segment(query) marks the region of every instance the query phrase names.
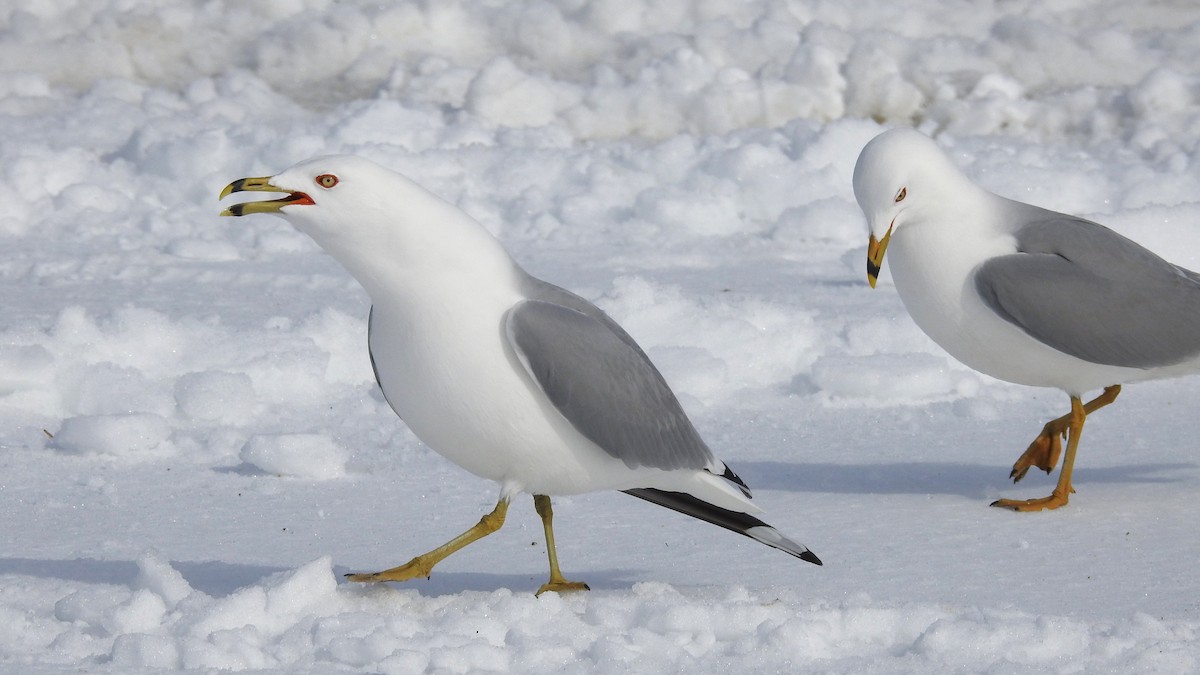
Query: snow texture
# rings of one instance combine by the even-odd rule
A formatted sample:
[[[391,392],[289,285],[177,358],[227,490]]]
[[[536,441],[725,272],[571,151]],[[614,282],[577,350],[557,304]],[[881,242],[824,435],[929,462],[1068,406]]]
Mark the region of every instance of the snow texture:
[[[0,4],[0,290],[5,311],[0,321],[0,671],[27,673],[251,670],[262,672],[1118,672],[1189,673],[1200,669],[1200,539],[1193,507],[1200,485],[1194,414],[1200,377],[1133,385],[1086,425],[1068,509],[1018,515],[986,508],[992,498],[1047,495],[1055,475],[1009,484],[1008,467],[1046,420],[1067,411],[1066,395],[1001,383],[957,365],[910,322],[885,272],[876,291],[865,285],[865,225],[851,194],[850,173],[862,144],[888,126],[913,126],[936,137],[971,178],[1001,194],[1100,221],[1182,265],[1200,270],[1200,5],[1168,0],[1018,0],[1004,3],[642,0],[487,2],[41,0]],[[555,499],[559,554],[566,575],[591,583],[590,594],[532,596],[547,574],[540,523],[525,497],[513,505],[505,529],[444,561],[429,580],[375,587],[342,582],[342,573],[394,566],[464,530],[492,507],[498,490],[431,453],[392,414],[375,387],[366,350],[367,296],[336,263],[278,218],[218,218],[217,192],[233,178],[271,174],[314,154],[358,153],[402,172],[480,219],[529,271],[599,303],[637,339],[660,368],[714,451],[751,485],[769,523],[811,546],[826,564],[818,569],[738,536],[614,492]]]

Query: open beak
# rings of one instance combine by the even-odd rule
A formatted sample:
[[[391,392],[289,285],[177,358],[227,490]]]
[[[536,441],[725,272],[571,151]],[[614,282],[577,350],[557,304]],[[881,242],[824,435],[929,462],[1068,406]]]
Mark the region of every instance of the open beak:
[[[882,240],[877,240],[873,234],[869,238],[867,254],[867,276],[869,285],[873,288],[876,286],[878,276],[881,270],[883,260],[891,235],[893,225],[890,225]]]
[[[314,205],[313,200],[306,194],[302,192],[293,192],[271,185],[269,177],[242,178],[231,183],[222,190],[219,199],[223,199],[232,193],[252,191],[288,193],[284,198],[272,200],[251,201],[233,205],[221,212],[220,216],[240,216],[255,213],[270,213],[279,212],[283,207],[291,205]]]

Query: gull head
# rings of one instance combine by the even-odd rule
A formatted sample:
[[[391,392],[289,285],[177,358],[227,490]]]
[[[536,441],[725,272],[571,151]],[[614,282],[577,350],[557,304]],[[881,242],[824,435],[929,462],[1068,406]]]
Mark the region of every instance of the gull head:
[[[955,188],[969,182],[931,138],[914,130],[901,128],[886,131],[868,142],[858,158],[853,175],[853,187],[856,199],[868,222],[869,233],[867,269],[868,283],[874,288],[881,270],[886,249],[894,232],[908,224],[920,222],[935,209],[945,204]]]
[[[398,173],[358,156],[335,155],[308,159],[274,176],[237,179],[224,188],[219,198],[242,192],[268,192],[284,194],[281,198],[237,203],[222,211],[222,216],[241,216],[262,213],[278,215],[311,238],[352,273],[372,295],[391,293],[401,284],[400,279],[458,276],[480,278],[497,270],[507,270],[513,263],[493,236],[466,213]]]
[[[274,176],[244,178],[233,181],[221,191],[220,199],[240,192],[263,192],[284,193],[283,198],[245,202],[232,205],[221,212],[221,216],[240,216],[263,213],[281,216],[331,253],[349,247],[395,255],[398,249],[418,247],[425,244],[423,233],[445,229],[448,221],[468,221],[467,229],[477,225],[458,210],[402,175],[364,158],[348,155],[330,155],[305,160]]]
[[[440,246],[435,237],[421,236],[422,225],[437,218],[439,200],[403,176],[361,157],[345,155],[332,155],[305,160],[274,176],[245,178],[234,181],[223,189],[219,198],[242,192],[265,192],[284,193],[283,198],[243,202],[229,206],[221,216],[241,216],[263,213],[281,216],[337,260],[365,285],[384,266],[408,263],[431,246]]]
[[[313,234],[312,230],[334,228],[345,217],[368,218],[373,214],[394,211],[405,198],[405,192],[416,188],[406,178],[364,158],[346,155],[331,155],[303,161],[275,176],[244,178],[231,182],[220,194],[221,199],[238,192],[262,192],[285,193],[284,197],[278,199],[251,201],[235,204],[221,212],[221,216],[241,216],[259,213],[268,213],[282,216],[303,231]]]

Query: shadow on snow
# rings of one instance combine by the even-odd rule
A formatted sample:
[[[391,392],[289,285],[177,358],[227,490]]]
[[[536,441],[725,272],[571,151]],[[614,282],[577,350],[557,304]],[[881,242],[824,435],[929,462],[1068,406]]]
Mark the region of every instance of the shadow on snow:
[[[752,489],[826,493],[860,494],[946,494],[978,499],[1012,487],[1008,475],[1011,467],[945,462],[927,462],[864,464],[796,463],[769,461],[742,461],[732,467],[745,479]],[[1183,481],[1178,472],[1197,469],[1196,463],[1158,463],[1154,464],[1128,464],[1106,467],[1076,467],[1072,482],[1078,488],[1088,484],[1125,483],[1162,484]],[[1057,481],[1057,470],[1048,477],[1041,470],[1032,469],[1019,485],[1024,486],[1044,483],[1050,487]]]
[[[125,560],[100,560],[85,558],[62,560],[52,560],[21,558],[0,558],[0,574],[11,574],[96,584],[132,586],[138,575],[137,562]],[[230,594],[238,589],[255,583],[268,576],[284,571],[288,568],[232,563],[217,561],[181,562],[171,561],[171,566],[180,573],[192,588],[214,597],[222,597]]]

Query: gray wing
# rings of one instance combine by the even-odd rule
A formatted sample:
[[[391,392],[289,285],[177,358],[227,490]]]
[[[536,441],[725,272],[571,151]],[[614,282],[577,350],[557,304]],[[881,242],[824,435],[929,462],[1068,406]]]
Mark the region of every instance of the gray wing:
[[[530,278],[529,289],[535,299],[525,300],[508,311],[505,328],[510,343],[536,383],[562,415],[587,438],[631,468],[643,466],[667,470],[684,468],[703,469],[713,463],[713,456],[682,409],[672,391],[644,353],[620,327],[592,304],[557,287]]]
[[[1015,232],[1019,253],[992,258],[975,271],[975,285],[988,307],[1035,338],[1067,354],[1093,363],[1136,368],[1149,368],[1177,364],[1200,353],[1200,275],[1174,265],[1132,241],[1096,223],[1048,211],[1037,210],[1042,216]]]

